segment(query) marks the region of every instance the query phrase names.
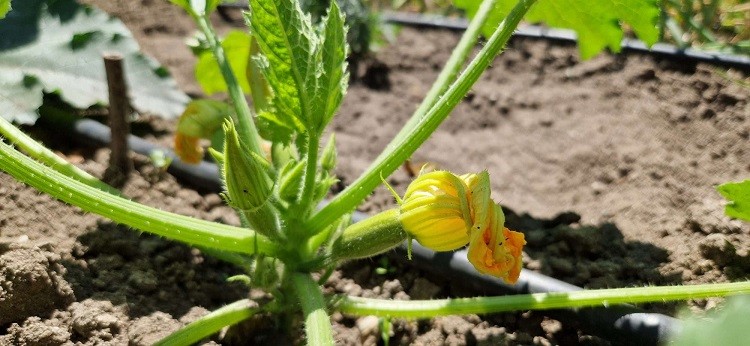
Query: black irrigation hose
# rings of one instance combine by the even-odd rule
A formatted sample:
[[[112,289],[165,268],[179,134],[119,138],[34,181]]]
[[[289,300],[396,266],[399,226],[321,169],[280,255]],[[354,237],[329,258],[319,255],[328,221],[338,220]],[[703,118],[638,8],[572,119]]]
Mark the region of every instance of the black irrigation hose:
[[[641,345],[656,345],[663,344],[680,329],[680,321],[670,316],[657,313],[650,313],[631,305],[615,305],[617,306],[583,308],[572,310],[551,310],[543,313],[564,322],[577,321],[584,332],[603,337],[614,344]],[[447,280],[469,286],[476,292],[487,295],[559,292],[568,292],[582,290],[582,288],[564,282],[523,268],[517,284],[511,285],[499,279],[478,273],[467,259],[465,249],[454,252],[435,252],[413,242],[411,263],[418,268],[435,274]],[[405,262],[407,257],[406,248],[403,244],[397,250],[393,257]]]
[[[695,63],[701,62],[726,67],[734,68],[746,72],[750,72],[750,57],[746,56],[702,51],[697,49],[689,48],[682,49],[670,44],[658,43],[649,48],[644,42],[636,39],[624,39],[622,43],[623,51],[630,52],[648,54],[675,61],[687,61]],[[465,31],[468,26],[468,21],[464,18],[447,17],[439,15],[433,15],[398,12],[384,12],[380,14],[380,19],[385,23],[415,27],[421,27]],[[577,36],[572,30],[549,28],[533,25],[528,25],[517,29],[513,37],[538,39],[542,39],[573,44],[577,42]],[[218,5],[218,12],[225,21],[232,21],[227,10],[236,9],[247,9],[247,3],[230,3]]]
[[[653,55],[671,60],[708,63],[719,66],[735,68],[745,72],[750,72],[750,57],[746,56],[708,52],[690,48],[682,49],[670,44],[658,43],[649,48],[644,42],[634,39],[625,39],[622,43],[623,51]],[[463,31],[468,27],[468,21],[463,18],[454,18],[436,15],[428,15],[393,12],[381,13],[381,19],[387,23],[417,27],[436,28]],[[577,42],[577,37],[573,31],[564,29],[558,29],[529,25],[530,26],[519,27],[514,34],[514,37],[538,39],[542,39],[573,44]]]
[[[574,320],[579,322],[583,330],[606,338],[616,343],[647,345],[656,345],[662,343],[679,328],[679,321],[663,314],[649,313],[635,307],[626,305],[550,311],[544,313],[566,322]],[[467,260],[465,251],[436,253],[415,243],[412,250],[412,261],[407,262],[424,270],[461,284],[481,294],[494,295],[576,291],[582,288],[524,269],[516,285],[510,285],[499,279],[479,274]],[[203,161],[198,165],[185,164],[178,159],[172,150],[164,148],[130,134],[128,141],[130,148],[136,153],[148,156],[152,152],[158,150],[164,152],[166,156],[173,158],[173,162],[168,168],[168,172],[185,182],[200,189],[219,192],[223,189],[216,164]],[[72,133],[75,139],[85,144],[99,146],[107,146],[110,140],[110,129],[105,125],[90,119],[58,119],[53,121],[42,116],[38,123],[43,126]],[[401,246],[394,252],[394,257],[402,261],[407,261],[405,246]],[[355,213],[353,220],[357,221],[368,217],[361,213]]]

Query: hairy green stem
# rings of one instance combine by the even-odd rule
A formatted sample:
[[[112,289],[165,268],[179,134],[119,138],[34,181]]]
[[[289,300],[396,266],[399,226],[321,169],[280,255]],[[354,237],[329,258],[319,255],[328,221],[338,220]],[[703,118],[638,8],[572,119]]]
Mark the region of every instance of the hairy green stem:
[[[186,243],[229,251],[252,254],[255,250],[273,256],[277,253],[277,245],[251,230],[197,219],[160,210],[108,193],[70,178],[25,156],[4,142],[0,141],[0,170],[4,171],[20,181],[65,202],[123,224],[148,232]]]
[[[0,134],[6,138],[12,143],[22,150],[31,157],[47,165],[66,176],[72,178],[85,184],[116,195],[120,195],[120,191],[108,185],[60,157],[27,135],[0,116]]]
[[[415,127],[424,116],[437,102],[441,94],[443,94],[450,85],[450,81],[454,80],[467,60],[472,50],[475,46],[477,42],[481,31],[488,17],[499,0],[484,0],[481,4],[466,30],[440,73],[425,97],[419,107],[396,136],[392,144],[397,140],[407,135],[412,128]]]
[[[399,218],[399,209],[390,209],[348,226],[334,244],[331,250],[331,260],[335,261],[371,257],[394,248],[406,240],[408,236],[404,230]]]
[[[300,302],[305,318],[305,328],[308,345],[334,345],[333,332],[330,320],[326,310],[326,303],[319,285],[309,274],[296,272],[291,274],[291,279],[297,296]]]
[[[317,168],[319,139],[319,135],[312,131],[308,131],[307,136],[307,148],[306,161],[302,191],[299,201],[299,211],[301,214],[301,219],[304,220],[309,215],[316,185],[316,177],[318,172]]]
[[[238,120],[237,128],[240,140],[247,144],[249,149],[262,157],[264,156],[260,143],[260,137],[257,129],[254,123],[252,111],[250,109],[235,75],[232,70],[225,53],[211,24],[207,15],[199,15],[195,18],[200,29],[204,34],[212,50],[213,55],[216,60],[228,89],[229,95],[232,101]]]
[[[681,286],[663,286],[576,291],[572,292],[546,293],[507,296],[408,301],[375,299],[344,296],[336,305],[338,311],[358,315],[370,315],[407,318],[424,318],[460,314],[480,314],[522,310],[537,310],[599,306],[608,306],[613,304],[659,302],[724,296],[750,293],[750,281],[730,283],[708,284]]]
[[[413,128],[408,129],[408,134],[395,138],[387,148],[370,166],[361,176],[337,196],[306,223],[307,229],[315,234],[342,215],[352,210],[380,184],[381,177],[390,175],[423,144],[466,94],[495,57],[504,47],[520,21],[531,6],[537,0],[520,0],[491,36],[486,44],[459,77],[441,97],[438,101]]]
[[[248,299],[243,299],[230,304],[214,311],[204,316],[171,334],[165,338],[157,342],[154,346],[172,346],[191,345],[219,331],[223,328],[240,322],[250,317],[259,311],[256,303]]]

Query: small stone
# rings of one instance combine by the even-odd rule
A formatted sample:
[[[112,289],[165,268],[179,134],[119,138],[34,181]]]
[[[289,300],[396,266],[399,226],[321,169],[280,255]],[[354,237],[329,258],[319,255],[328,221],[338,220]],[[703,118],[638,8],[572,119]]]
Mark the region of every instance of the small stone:
[[[390,298],[395,294],[399,292],[403,291],[403,287],[398,279],[394,279],[396,280],[391,280],[384,282],[382,286],[383,288],[383,292],[384,298]]]
[[[445,343],[445,339],[443,335],[440,330],[436,329],[432,329],[426,333],[418,336],[412,345],[419,346],[438,345],[442,345]]]
[[[60,345],[64,344],[70,340],[71,334],[65,329],[58,326],[53,326],[47,325],[38,317],[34,316],[27,319],[24,323],[22,327],[15,323],[7,330],[10,344],[13,345]],[[0,346],[4,344],[0,338]]]
[[[456,334],[463,335],[467,333],[474,327],[473,324],[467,321],[461,316],[444,316],[436,319],[436,324],[442,329],[445,334]]]
[[[181,323],[173,319],[169,314],[162,312],[155,312],[150,315],[139,318],[134,321],[128,329],[129,344],[133,346],[141,346],[152,345],[167,336],[181,327]]]
[[[590,185],[593,193],[594,195],[598,195],[602,193],[606,188],[606,184],[603,184],[605,183],[599,181],[595,181]]]
[[[356,322],[356,326],[362,335],[362,339],[364,339],[368,336],[377,334],[379,323],[379,318],[375,316],[366,316],[359,318]]]
[[[88,338],[95,335],[101,339],[109,339],[118,334],[124,327],[117,310],[110,301],[99,301],[87,299],[82,302],[75,302],[67,309],[71,312],[72,328],[75,332]]]
[[[507,334],[505,328],[492,326],[493,327],[482,327],[484,328],[478,326],[471,331],[476,341],[478,346],[502,345],[506,344]]]

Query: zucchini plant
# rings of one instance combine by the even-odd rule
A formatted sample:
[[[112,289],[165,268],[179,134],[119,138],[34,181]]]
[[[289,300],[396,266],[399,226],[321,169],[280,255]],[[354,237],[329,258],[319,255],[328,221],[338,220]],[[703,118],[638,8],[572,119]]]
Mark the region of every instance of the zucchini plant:
[[[530,12],[536,0],[505,1],[495,0],[470,3],[473,20],[440,76],[420,107],[383,152],[359,178],[318,210],[318,206],[336,180],[333,173],[337,161],[334,138],[320,151],[320,143],[346,92],[348,75],[346,67],[347,45],[343,14],[334,0],[317,26],[295,0],[250,0],[246,16],[253,53],[245,74],[237,76],[208,19],[219,0],[172,0],[196,20],[216,61],[232,102],[228,105],[213,101],[196,101],[188,107],[177,141],[184,154],[200,159],[196,139],[220,133],[209,152],[220,166],[225,186],[224,200],[239,213],[241,227],[199,220],[147,207],[122,197],[64,162],[0,118],[3,140],[0,144],[0,168],[15,178],[61,200],[128,226],[205,249],[223,260],[238,264],[244,282],[273,294],[273,299],[262,306],[244,299],[214,311],[162,340],[161,345],[188,345],[259,313],[287,316],[290,322],[301,316],[308,345],[334,344],[330,312],[388,317],[423,318],[451,314],[486,313],[514,310],[568,308],[607,304],[677,300],[750,292],[750,282],[683,286],[626,288],[557,293],[404,302],[343,296],[326,297],[320,287],[326,273],[342,261],[376,255],[412,239],[435,251],[448,251],[468,245],[468,258],[479,272],[515,283],[521,270],[524,234],[505,228],[502,208],[490,198],[489,175],[486,171],[459,175],[446,171],[422,172],[409,186],[404,196],[395,196],[400,205],[358,223],[350,224],[350,212],[420,147],[461,100],[507,42],[523,17],[529,12],[535,21],[555,13],[555,2],[540,0],[537,9]],[[605,1],[589,7],[607,15],[604,19],[578,14],[574,21],[596,21],[580,27],[595,31],[587,38],[596,40],[582,52],[609,46],[620,27],[612,18],[642,21],[618,1]],[[488,37],[481,50],[469,62],[469,55],[483,29]],[[253,108],[246,102],[240,78],[246,78]],[[576,10],[584,1],[566,0]],[[27,152],[25,156],[5,140]]]

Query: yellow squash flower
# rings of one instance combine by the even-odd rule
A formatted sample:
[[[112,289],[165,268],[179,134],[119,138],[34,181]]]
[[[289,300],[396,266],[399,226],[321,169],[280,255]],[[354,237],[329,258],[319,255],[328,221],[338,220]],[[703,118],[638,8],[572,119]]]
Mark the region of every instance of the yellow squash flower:
[[[200,138],[187,135],[178,132],[175,137],[175,153],[184,163],[197,164],[204,158],[204,150],[200,144]]]
[[[465,181],[451,173],[446,171],[436,171],[421,175],[409,186],[401,204],[399,218],[404,228],[422,245],[436,251],[448,251],[457,249],[467,244],[469,240],[468,228],[471,227],[471,209],[468,203],[468,191]]]
[[[522,233],[509,230],[504,227],[504,215],[501,208],[491,199],[489,176],[487,172],[458,176],[448,171],[436,171],[420,175],[410,184],[401,203],[399,217],[402,227],[422,245],[436,251],[451,251],[469,244],[468,259],[479,272],[499,277],[511,283],[517,281],[521,268],[521,252],[525,241]]]
[[[520,274],[522,264],[521,257],[522,247],[526,244],[523,233],[512,231],[506,228],[500,218],[503,218],[500,206],[493,203],[489,209],[491,210],[489,223],[480,231],[476,231],[472,233],[467,256],[469,260],[480,273],[491,275],[501,278],[508,282],[513,283],[517,281]]]

